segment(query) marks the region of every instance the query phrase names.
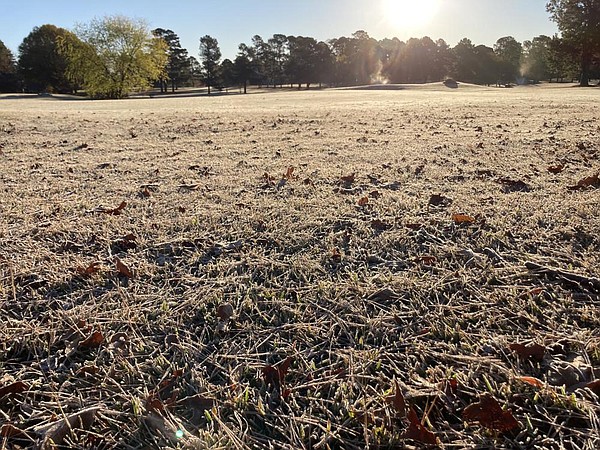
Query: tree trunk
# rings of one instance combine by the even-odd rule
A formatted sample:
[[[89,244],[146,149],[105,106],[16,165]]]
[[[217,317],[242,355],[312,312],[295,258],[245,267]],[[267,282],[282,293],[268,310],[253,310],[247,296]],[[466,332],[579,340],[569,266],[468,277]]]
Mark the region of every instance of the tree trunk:
[[[589,87],[590,75],[590,70],[592,58],[591,53],[587,49],[583,51],[582,57],[581,68],[580,86],[585,87]]]
[[[244,94],[247,94],[247,81],[244,81],[244,87],[243,85],[244,89]]]

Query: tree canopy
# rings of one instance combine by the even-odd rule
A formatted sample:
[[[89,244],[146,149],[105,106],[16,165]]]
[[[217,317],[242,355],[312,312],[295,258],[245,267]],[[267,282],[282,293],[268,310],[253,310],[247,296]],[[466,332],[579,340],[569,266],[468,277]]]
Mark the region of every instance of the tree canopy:
[[[17,85],[16,68],[14,57],[11,51],[10,51],[0,39],[0,92],[10,92],[16,90]]]
[[[35,27],[19,46],[18,72],[23,81],[26,90],[32,92],[71,92],[75,89],[75,85],[66,75],[67,62],[65,56],[59,52],[58,41],[72,35],[69,31],[50,24],[46,24],[39,27]]]
[[[164,40],[153,36],[144,21],[131,19],[121,16],[108,16],[100,19],[94,19],[90,23],[77,26],[74,36],[69,36],[61,40],[61,52],[68,60],[67,73],[73,81],[80,83],[91,97],[98,98],[123,98],[130,92],[151,88],[152,82],[165,76],[165,68],[167,64],[167,46]]]
[[[173,30],[158,28],[151,31],[155,37],[162,39],[165,43],[167,48],[167,61],[165,77],[160,79],[160,84],[161,92],[166,92],[168,82],[170,82],[172,92],[175,92],[181,82],[191,78],[190,69],[189,58],[187,50],[181,47],[180,38]]]
[[[200,53],[199,55],[202,62],[203,72],[205,83],[208,88],[208,94],[211,95],[211,88],[215,83],[218,69],[218,65],[221,58],[221,52],[219,48],[218,40],[208,35],[204,35],[200,40]]]
[[[579,58],[580,72],[580,85],[588,87],[591,76],[593,65],[598,63],[600,56],[600,0],[550,0],[547,4],[547,9],[553,19],[557,24],[563,38]]]

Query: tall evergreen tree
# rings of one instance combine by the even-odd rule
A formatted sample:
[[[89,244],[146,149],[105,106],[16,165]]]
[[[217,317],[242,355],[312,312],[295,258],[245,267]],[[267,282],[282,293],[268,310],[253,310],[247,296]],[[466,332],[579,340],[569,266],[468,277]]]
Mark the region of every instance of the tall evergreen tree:
[[[204,79],[208,89],[208,94],[211,95],[211,87],[215,84],[219,62],[221,58],[221,53],[217,39],[205,34],[200,40],[200,53],[199,55],[202,62]]]
[[[151,33],[156,37],[164,40],[167,46],[167,54],[168,58],[167,62],[165,79],[159,80],[160,84],[161,92],[166,92],[168,83],[170,82],[172,92],[175,92],[181,82],[185,80],[186,76],[189,76],[189,67],[188,54],[187,50],[182,48],[179,37],[176,33],[168,29],[156,28]]]

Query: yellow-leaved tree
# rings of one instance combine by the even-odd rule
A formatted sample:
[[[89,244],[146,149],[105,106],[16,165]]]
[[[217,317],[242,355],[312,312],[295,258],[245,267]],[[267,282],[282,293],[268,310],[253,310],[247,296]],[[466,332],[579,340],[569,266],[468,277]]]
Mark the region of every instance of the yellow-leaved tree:
[[[59,44],[60,51],[68,61],[67,74],[72,81],[83,87],[91,98],[109,98],[118,99],[126,97],[129,93],[149,89],[154,81],[165,76],[165,68],[168,60],[166,43],[161,39],[154,37],[143,20],[129,18],[122,16],[107,16],[102,18],[93,19],[90,23],[77,25],[73,33],[61,38]]]

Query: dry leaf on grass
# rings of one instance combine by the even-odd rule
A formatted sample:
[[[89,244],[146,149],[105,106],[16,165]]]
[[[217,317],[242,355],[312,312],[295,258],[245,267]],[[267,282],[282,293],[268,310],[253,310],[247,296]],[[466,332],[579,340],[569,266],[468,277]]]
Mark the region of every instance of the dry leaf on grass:
[[[126,265],[117,257],[115,257],[115,261],[116,267],[117,270],[120,275],[130,279],[133,278],[133,274],[131,270],[129,269],[127,265]]]
[[[95,406],[83,410],[77,413],[65,417],[53,423],[35,429],[38,433],[43,434],[42,442],[40,446],[40,450],[51,450],[62,444],[67,436],[71,431],[76,429],[88,431],[95,421],[96,415],[104,407],[100,406]]]
[[[76,269],[76,273],[81,276],[84,277],[88,277],[96,273],[100,270],[100,262],[92,262],[85,268],[79,267]]]
[[[5,438],[9,438],[11,437],[15,438],[28,437],[26,432],[22,430],[14,425],[9,423],[4,423],[0,428],[0,436]]]
[[[116,208],[110,209],[106,208],[98,211],[100,212],[111,215],[120,215],[127,205],[127,202],[123,201],[122,201],[120,205]]]
[[[600,180],[599,176],[600,174],[594,174],[594,175],[581,179],[576,185],[567,187],[571,190],[578,190],[583,189],[589,187],[600,187]]]
[[[295,178],[295,177],[293,174],[293,173],[295,169],[293,166],[289,166],[291,167],[288,167],[286,172],[283,177],[285,179],[289,181]]]
[[[284,381],[290,366],[293,361],[294,357],[288,357],[276,366],[268,365],[262,368],[263,378],[266,384],[274,387],[279,388],[284,385]]]
[[[469,422],[478,422],[484,427],[492,430],[501,431],[507,431],[520,427],[519,423],[514,417],[510,410],[504,411],[493,396],[487,393],[480,396],[480,401],[466,407],[463,412],[463,418]]]
[[[366,197],[361,197],[358,201],[358,206],[362,207],[366,206],[369,202],[369,201],[368,197],[364,196]]]
[[[343,183],[348,184],[352,184],[355,180],[356,173],[353,173],[345,176],[341,176],[340,179]]]
[[[386,398],[386,401],[392,405],[394,409],[398,414],[400,418],[404,418],[406,415],[406,401],[397,381],[395,379],[395,394]]]
[[[428,202],[428,205],[433,206],[446,206],[450,205],[453,201],[453,200],[440,194],[432,194]]]
[[[544,383],[540,380],[538,378],[527,376],[521,376],[516,379],[525,383],[538,388],[542,388],[544,387]]]
[[[95,331],[79,343],[78,348],[83,349],[90,349],[97,348],[105,341],[103,334],[99,331]]]
[[[553,174],[557,174],[561,173],[564,169],[565,168],[564,164],[559,164],[561,165],[556,165],[547,167],[548,172],[552,173]]]
[[[523,359],[531,359],[537,362],[541,362],[543,360],[546,348],[538,344],[534,344],[526,345],[517,343],[513,343],[508,346],[510,350],[514,351],[517,355]]]
[[[598,396],[600,397],[600,379],[596,379],[596,380],[590,382],[585,385],[585,388],[589,389],[593,392]]]
[[[182,403],[191,408],[198,411],[203,414],[205,410],[206,411],[211,409],[216,403],[214,399],[205,396],[200,394],[196,394],[185,398],[179,401],[178,403]]]
[[[424,426],[418,418],[417,414],[413,407],[409,407],[408,411],[407,418],[409,422],[409,428],[400,436],[404,439],[409,439],[429,445],[438,445],[439,441],[435,434],[424,427]]]
[[[225,303],[220,305],[217,307],[217,315],[221,320],[226,321],[230,319],[233,316],[234,312],[233,306],[229,303]]]
[[[9,395],[13,395],[23,393],[29,389],[29,385],[22,381],[17,381],[0,388],[0,398]]]
[[[455,224],[472,224],[477,220],[473,217],[468,215],[456,213],[452,215],[452,220],[453,220]]]
[[[379,231],[384,231],[390,229],[392,226],[388,223],[379,219],[375,219],[371,221],[371,227],[376,230]]]

